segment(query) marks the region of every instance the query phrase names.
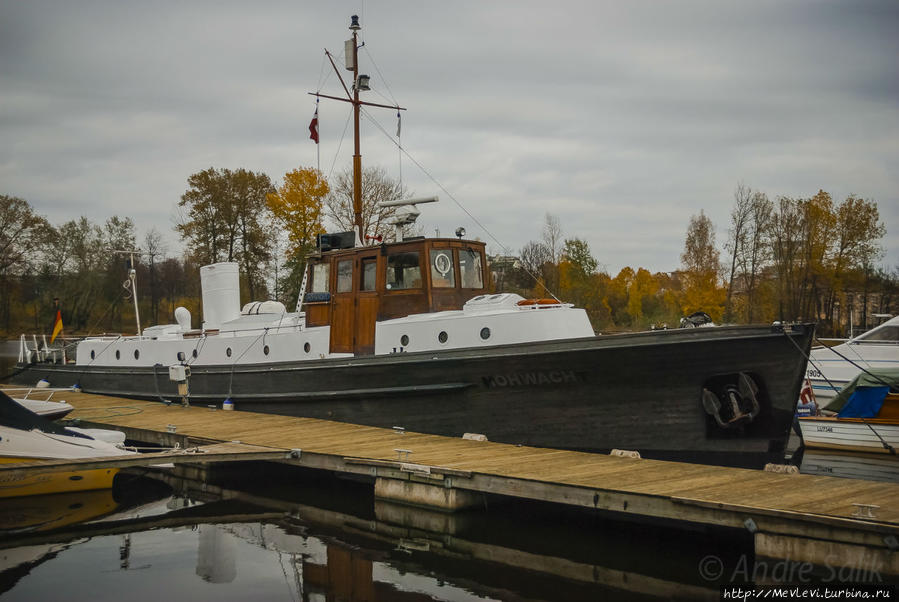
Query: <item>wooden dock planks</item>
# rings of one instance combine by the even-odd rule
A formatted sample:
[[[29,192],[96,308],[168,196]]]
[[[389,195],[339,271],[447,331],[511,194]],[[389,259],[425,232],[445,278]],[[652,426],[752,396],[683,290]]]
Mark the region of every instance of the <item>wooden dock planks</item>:
[[[670,517],[706,521],[699,509],[729,509],[742,514],[725,519],[720,513],[708,512],[710,524],[742,525],[743,516],[752,512],[800,522],[823,523],[838,518],[839,524],[875,533],[899,535],[899,485],[822,476],[777,474],[761,471],[628,458],[473,441],[311,419],[222,410],[202,406],[190,407],[69,392],[56,396],[77,408],[68,417],[100,425],[165,433],[171,424],[178,435],[209,441],[233,442],[279,449],[301,449],[304,459],[310,455],[331,458],[338,463],[350,458],[447,468],[477,475],[477,479],[454,478],[453,486],[500,493],[538,491],[537,499],[552,499],[554,487],[570,502],[571,491],[593,494],[594,506],[603,507],[596,499],[613,500],[606,508],[618,508],[619,501],[635,500],[641,503],[629,507],[638,513],[651,506],[653,500],[689,506],[691,511],[675,513]],[[852,515],[858,510],[853,504],[877,505],[876,518],[864,520]],[[659,510],[659,516],[668,517],[669,510]]]

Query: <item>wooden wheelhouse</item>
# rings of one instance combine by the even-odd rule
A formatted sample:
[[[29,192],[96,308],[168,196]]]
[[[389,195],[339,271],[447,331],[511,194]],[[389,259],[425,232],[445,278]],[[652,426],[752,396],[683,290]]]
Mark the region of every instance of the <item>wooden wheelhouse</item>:
[[[309,281],[303,304],[307,327],[330,325],[330,352],[337,353],[373,354],[375,345],[375,322],[409,315],[461,309],[466,301],[485,292],[488,286],[484,242],[439,238],[432,239],[408,238],[401,242],[317,252],[308,258]]]

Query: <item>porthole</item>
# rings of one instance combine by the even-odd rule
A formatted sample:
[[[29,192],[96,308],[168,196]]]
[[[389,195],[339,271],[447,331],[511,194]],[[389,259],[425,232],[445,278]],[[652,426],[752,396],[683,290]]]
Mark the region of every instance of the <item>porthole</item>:
[[[116,350],[115,355],[117,360],[119,360],[121,355],[120,350]]]
[[[311,348],[311,346],[309,342],[306,342],[304,345],[304,352],[308,354],[310,352]]]
[[[265,345],[263,349],[264,356],[265,355],[269,355],[270,349],[268,345]]]
[[[192,357],[196,359],[198,357],[198,353],[197,349],[194,349],[192,352]]]
[[[92,360],[95,359],[95,350],[91,350],[90,355],[90,356]]]
[[[408,346],[409,342],[409,338],[408,335],[401,335],[400,342],[403,347]]]
[[[491,330],[487,327],[485,327],[481,329],[480,333],[480,337],[484,340],[485,340],[489,339],[491,335]]]
[[[441,343],[446,343],[448,339],[448,335],[446,331],[441,331],[438,335],[438,341]]]
[[[226,350],[226,353],[227,357],[231,357],[232,353],[232,350],[229,346]]]
[[[133,355],[134,355],[134,359],[137,360],[139,359],[140,353],[138,349],[135,349]]]

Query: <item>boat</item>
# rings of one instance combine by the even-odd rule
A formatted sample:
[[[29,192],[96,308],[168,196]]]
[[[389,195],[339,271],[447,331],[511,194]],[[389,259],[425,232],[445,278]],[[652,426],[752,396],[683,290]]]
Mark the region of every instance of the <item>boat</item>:
[[[119,442],[114,443],[102,436],[104,429],[84,429],[68,428],[50,421],[26,409],[0,390],[0,464],[11,464],[39,460],[61,460],[112,457],[137,453],[123,448],[124,435],[120,434]],[[41,473],[21,475],[13,473],[0,475],[0,498],[62,493],[110,488],[118,468],[96,468],[92,469]]]
[[[75,408],[64,401],[56,401],[51,398],[58,390],[50,389],[43,387],[29,387],[18,389],[8,388],[4,390],[12,399],[30,411],[51,421],[59,420],[71,412]]]
[[[77,345],[74,362],[59,361],[67,355],[32,349],[22,335],[16,383],[45,379],[55,387],[77,387],[86,392],[316,418],[458,437],[467,433],[506,443],[600,452],[614,448],[636,450],[648,456],[726,462],[744,454],[782,460],[814,333],[814,323],[672,329],[597,337],[584,310],[552,297],[527,299],[513,293],[491,291],[484,241],[465,239],[461,227],[454,238],[404,237],[404,227],[414,223],[421,205],[436,201],[435,197],[389,201],[396,209],[394,241],[377,241],[362,228],[361,165],[357,130],[354,166],[354,231],[322,234],[307,262],[297,306],[291,311],[277,301],[240,303],[238,265],[229,262],[200,267],[203,320],[198,328],[186,307],[174,310],[175,323],[138,329],[138,336],[88,337]],[[353,17],[349,42],[354,81],[358,81],[358,19]],[[361,106],[384,106],[359,100],[360,84],[345,98],[315,95],[350,102],[357,114]]]
[[[899,369],[899,316],[891,318],[878,326],[864,333],[832,347],[823,346],[812,348],[807,374],[813,388],[816,399],[825,404],[863,370],[876,370],[882,368],[889,368]]]
[[[863,452],[896,454],[899,447],[899,368],[881,368],[863,371],[814,415],[797,417],[804,446],[808,448]]]

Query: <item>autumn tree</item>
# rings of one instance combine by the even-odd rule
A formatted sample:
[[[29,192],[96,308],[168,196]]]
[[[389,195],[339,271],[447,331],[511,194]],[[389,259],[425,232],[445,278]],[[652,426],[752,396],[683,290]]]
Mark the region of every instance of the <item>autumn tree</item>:
[[[516,273],[515,282],[523,291],[533,291],[526,294],[535,297],[542,297],[547,295],[549,290],[546,286],[546,271],[550,261],[549,251],[544,244],[538,241],[529,241],[520,249],[520,267]]]
[[[363,236],[380,236],[387,241],[392,241],[395,237],[394,227],[389,224],[390,219],[396,214],[398,207],[381,207],[380,202],[409,198],[409,192],[399,181],[390,177],[382,167],[373,166],[362,169],[362,216]],[[330,189],[324,199],[326,216],[340,231],[353,231],[355,226],[353,204],[353,177],[352,168],[341,173],[331,182]]]
[[[267,205],[279,227],[287,234],[288,246],[285,253],[287,274],[279,283],[279,290],[286,299],[295,298],[299,293],[299,288],[306,256],[315,249],[315,236],[325,232],[322,221],[323,215],[324,199],[329,191],[329,186],[319,171],[311,168],[299,168],[285,174],[282,185],[275,191],[268,194],[266,198]]]
[[[618,326],[631,326],[633,322],[631,315],[627,312],[628,298],[628,294],[636,273],[629,265],[620,270],[618,274],[610,281],[606,296],[614,324]]]
[[[691,217],[686,236],[684,251],[681,255],[685,284],[681,301],[682,310],[685,315],[700,311],[706,312],[715,320],[720,320],[723,314],[726,291],[719,286],[720,256],[715,244],[715,236],[714,227],[710,219],[701,211],[700,215]]]
[[[876,203],[850,195],[836,208],[834,237],[830,265],[832,272],[832,284],[827,304],[827,316],[833,321],[834,308],[838,295],[845,289],[847,274],[853,270],[863,272],[866,277],[870,267],[876,259],[880,257],[883,251],[878,241],[886,234],[886,229],[881,221]]]
[[[801,214],[799,229],[801,245],[800,264],[800,280],[795,290],[799,294],[794,304],[798,309],[796,316],[812,320],[821,313],[820,300],[822,287],[829,287],[827,264],[829,249],[835,234],[836,219],[831,195],[820,189],[817,194],[810,198],[801,200],[799,206]]]
[[[563,235],[560,221],[558,217],[547,212],[544,217],[544,222],[542,230],[542,242],[546,249],[549,255],[549,261],[544,271],[544,275],[546,286],[551,290],[558,290],[559,284],[559,272],[558,268],[561,258],[562,251],[564,246]]]
[[[756,295],[762,279],[762,272],[770,255],[770,250],[766,233],[774,206],[763,192],[755,191],[741,182],[734,193],[735,203],[731,213],[731,226],[728,240],[725,247],[731,256],[727,292],[725,320],[731,321],[740,313],[745,322],[752,323],[756,316]],[[739,312],[734,304],[740,304]]]
[[[265,197],[274,190],[268,175],[241,169],[235,170],[210,168],[191,175],[188,179],[188,189],[182,196],[178,206],[185,211],[175,229],[187,243],[192,258],[202,265],[225,261],[235,261],[239,263],[250,298],[255,299],[265,293],[265,265],[270,260],[274,233],[267,225],[268,208]]]

